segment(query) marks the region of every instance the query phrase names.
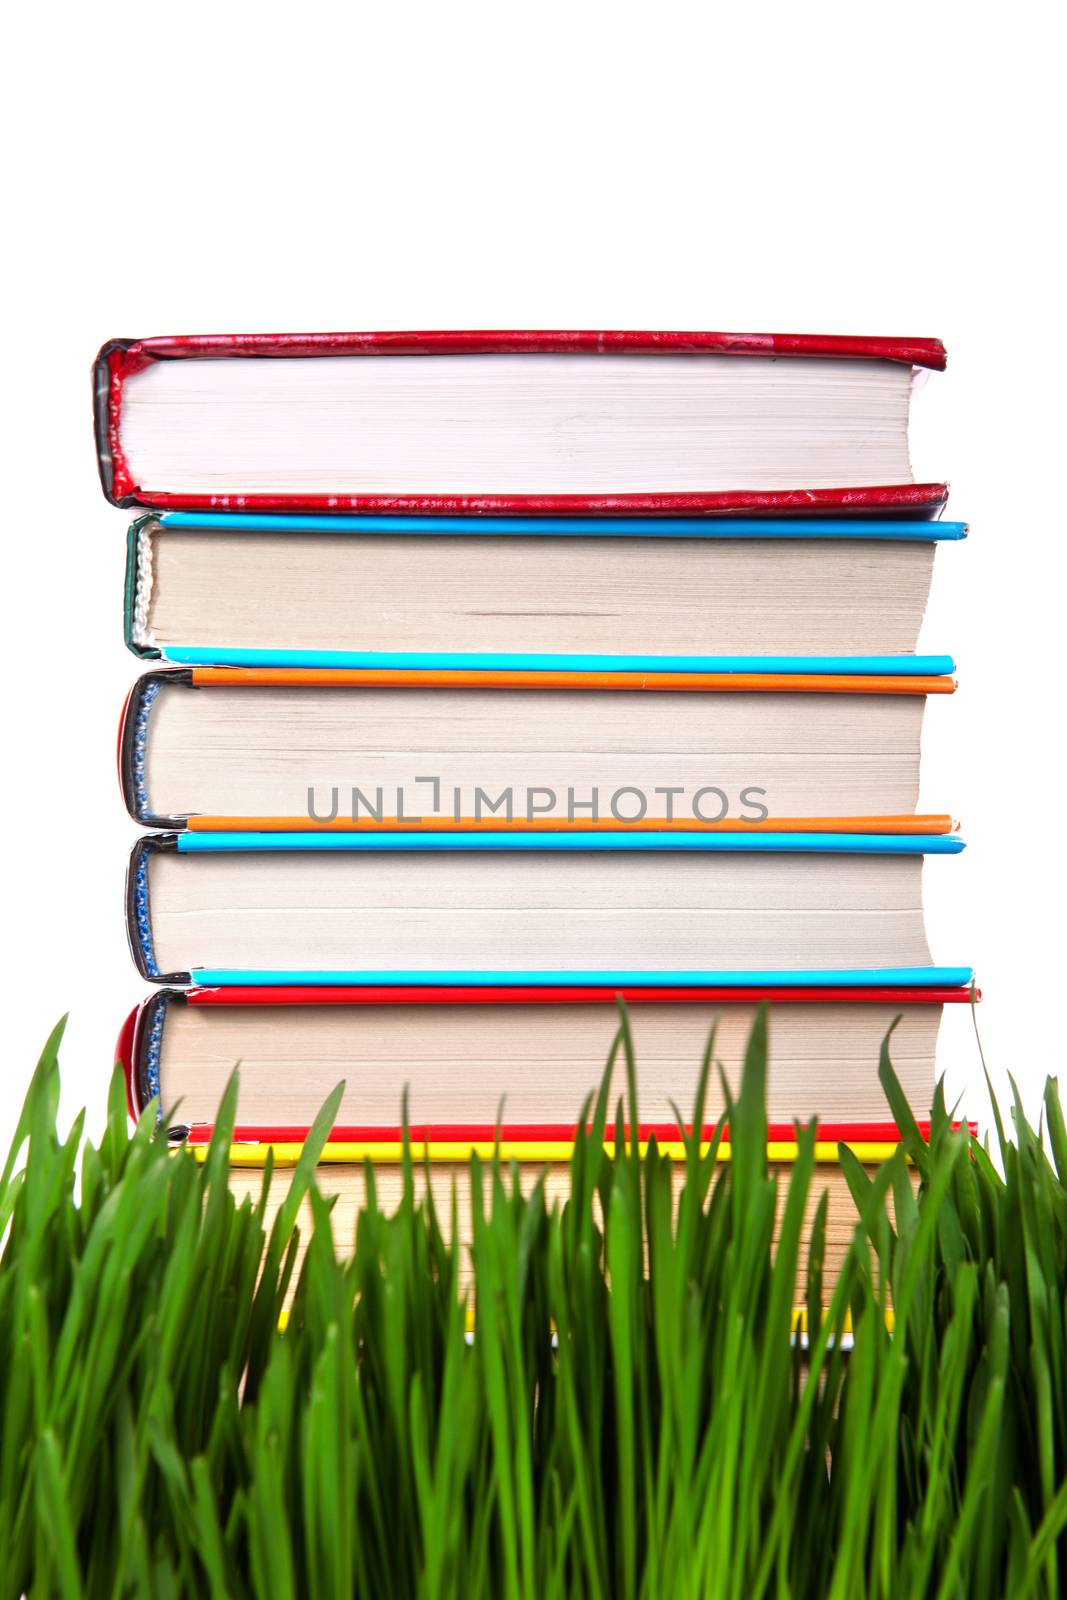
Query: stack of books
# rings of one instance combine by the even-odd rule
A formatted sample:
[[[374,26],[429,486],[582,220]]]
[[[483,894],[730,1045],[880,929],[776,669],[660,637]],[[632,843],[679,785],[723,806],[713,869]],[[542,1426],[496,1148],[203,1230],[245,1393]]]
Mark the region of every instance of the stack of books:
[[[711,1024],[727,1082],[735,1083],[756,1004],[770,1001],[769,1157],[790,1160],[796,1119],[818,1116],[831,1203],[830,1257],[849,1231],[849,1202],[834,1165],[840,1140],[873,1163],[897,1142],[877,1078],[879,1043],[899,1012],[893,1062],[919,1119],[930,1108],[941,1007],[970,999],[971,969],[933,965],[922,921],[923,862],[964,848],[950,814],[919,814],[920,735],[926,698],[955,689],[951,657],[916,654],[936,546],[963,538],[965,525],[944,520],[945,485],[912,482],[906,429],[915,371],[945,366],[939,341],[719,334],[506,332],[163,338],[105,344],[94,369],[101,482],[112,503],[139,510],[128,537],[126,643],[150,665],[131,691],[122,720],[119,761],[127,808],[147,832],[132,849],[127,896],[131,952],[153,991],[127,1022],[120,1042],[133,1112],[179,1106],[175,1138],[204,1144],[233,1065],[242,1068],[234,1167],[291,1157],[330,1088],[347,1083],[323,1184],[358,1207],[364,1156],[379,1164],[378,1195],[396,1187],[404,1088],[414,1149],[447,1184],[470,1151],[502,1149],[561,1183],[582,1100],[603,1073],[623,996],[631,1010],[639,1073],[641,1137],[678,1149],[674,1104],[689,1109]],[[713,1124],[725,1102],[717,1076],[705,1116]]]

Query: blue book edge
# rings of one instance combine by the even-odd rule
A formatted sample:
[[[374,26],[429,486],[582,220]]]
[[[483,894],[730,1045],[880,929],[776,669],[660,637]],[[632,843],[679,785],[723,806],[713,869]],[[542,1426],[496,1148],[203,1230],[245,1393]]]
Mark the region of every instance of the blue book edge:
[[[291,970],[192,968],[189,976],[198,987],[267,986],[322,987],[359,986],[612,987],[686,987],[769,988],[969,987],[973,980],[972,967],[932,966],[897,968],[789,970],[556,970],[512,971],[490,970]]]
[[[653,852],[908,855],[956,855],[966,847],[958,834],[863,834],[855,833],[648,831],[503,832],[495,830],[483,833],[409,829],[394,831],[331,832],[222,830],[207,832],[179,832],[174,843],[179,854],[270,852]]]
[[[541,671],[746,674],[802,674],[860,676],[946,676],[955,672],[955,661],[950,655],[814,656],[680,656],[441,651],[431,652],[326,650],[208,647],[166,645],[161,652],[170,663],[192,666],[285,667],[438,671]]]
[[[824,518],[793,519],[721,518],[401,516],[166,511],[157,518],[162,529],[251,532],[323,532],[377,534],[491,535],[732,539],[807,539],[929,542],[961,540],[967,536],[967,523],[916,519],[846,519]]]

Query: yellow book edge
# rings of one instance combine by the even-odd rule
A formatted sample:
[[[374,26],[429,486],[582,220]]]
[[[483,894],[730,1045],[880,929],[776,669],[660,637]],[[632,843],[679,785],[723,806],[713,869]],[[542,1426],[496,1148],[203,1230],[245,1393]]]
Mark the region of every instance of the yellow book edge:
[[[807,1306],[794,1306],[791,1315],[791,1334],[806,1341],[809,1337],[809,1318]],[[467,1306],[465,1318],[467,1336],[473,1337],[476,1326],[476,1314],[474,1306]],[[284,1333],[290,1323],[290,1312],[286,1309],[279,1314],[277,1328],[280,1333]],[[847,1309],[842,1334],[849,1339],[853,1332],[852,1312]],[[892,1332],[895,1326],[895,1315],[892,1307],[885,1310],[885,1324],[887,1331]],[[556,1338],[556,1330],[554,1324],[550,1324],[551,1337]]]
[[[405,1149],[401,1142],[373,1143],[327,1143],[319,1159],[319,1164],[362,1164],[365,1160],[382,1164],[399,1164]],[[233,1167],[262,1167],[269,1151],[277,1167],[295,1166],[304,1148],[300,1142],[257,1141],[230,1145],[228,1160]],[[474,1155],[490,1161],[499,1148],[493,1141],[430,1142],[412,1141],[409,1147],[413,1162],[464,1162]],[[573,1141],[543,1142],[511,1141],[499,1145],[500,1158],[525,1163],[554,1163],[570,1161],[574,1151]],[[889,1160],[900,1147],[898,1142],[844,1141],[845,1145],[862,1163],[875,1164]],[[766,1159],[774,1164],[796,1161],[800,1148],[795,1141],[774,1142],[765,1144]],[[835,1141],[816,1141],[815,1162],[837,1165],[840,1145]],[[675,1160],[685,1160],[687,1152],[683,1141],[657,1141],[658,1152]],[[732,1160],[731,1145],[720,1142],[715,1158],[722,1163]],[[208,1145],[191,1146],[198,1162],[206,1160]],[[606,1141],[602,1148],[611,1159],[615,1156],[615,1143]],[[642,1158],[648,1153],[649,1142],[639,1142],[638,1149]],[[699,1153],[704,1156],[711,1148],[710,1142],[702,1142]]]

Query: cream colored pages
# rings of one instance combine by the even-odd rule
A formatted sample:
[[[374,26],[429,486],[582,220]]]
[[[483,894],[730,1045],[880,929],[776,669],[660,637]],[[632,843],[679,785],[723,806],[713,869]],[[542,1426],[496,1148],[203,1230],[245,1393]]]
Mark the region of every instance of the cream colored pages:
[[[198,966],[289,970],[589,970],[718,970],[914,966],[930,963],[921,906],[921,857],[726,852],[622,851],[371,852],[359,850],[180,855],[168,852],[150,855],[149,888],[156,961],[163,972]]]
[[[151,808],[159,815],[305,816],[310,813],[369,816],[373,807],[386,816],[474,816],[484,790],[484,817],[503,791],[512,790],[513,814],[524,817],[531,789],[550,789],[555,799],[537,798],[544,815],[567,816],[571,789],[589,817],[588,801],[596,789],[599,814],[608,819],[612,797],[623,787],[640,789],[651,817],[692,817],[694,797],[706,786],[722,791],[730,817],[754,818],[760,805],[773,817],[894,815],[914,812],[918,797],[920,737],[925,700],[920,696],[886,696],[398,689],[224,688],[193,690],[179,684],[162,688],[152,708],[148,727],[147,786]],[[709,820],[721,813],[724,799],[709,793],[697,803]]]
[[[378,355],[372,358],[183,360],[154,362],[125,379],[120,441],[134,479],[145,491],[284,493],[623,493],[856,486],[911,482],[906,428],[912,372],[906,365],[882,361],[711,356],[476,355],[423,357]]]
[[[347,1083],[338,1122],[393,1127],[401,1121],[401,1098],[407,1085],[411,1123],[515,1124],[575,1122],[586,1094],[598,1088],[620,1020],[611,1005],[476,1005],[197,1007],[175,1001],[167,1009],[160,1064],[162,1102],[184,1122],[213,1122],[222,1090],[235,1066],[240,1072],[239,1122],[307,1127],[336,1083]],[[921,1115],[928,1105],[941,1007],[935,1005],[821,1004],[778,1005],[771,1009],[767,1111],[772,1122],[817,1116],[826,1121],[891,1120],[876,1074],[880,1045],[895,1016],[903,1014],[893,1037],[893,1062],[906,1094]],[[674,1124],[673,1100],[687,1119],[692,1113],[699,1071],[711,1028],[715,1027],[715,1057],[736,1094],[754,1007],[668,1004],[631,1006],[641,1121]],[[715,1122],[726,1106],[718,1070],[709,1078],[706,1120]],[[627,1090],[621,1060],[612,1076],[611,1109]]]
[[[706,539],[417,535],[282,534],[160,529],[142,539],[142,586],[151,563],[143,643],[292,649],[747,655],[881,655],[915,651],[930,584],[934,547],[931,541]]]
[[[857,1219],[855,1206],[841,1167],[824,1164],[817,1166],[806,1202],[795,1290],[795,1304],[805,1304],[808,1249],[815,1213],[824,1191],[828,1196],[824,1250],[824,1299],[828,1297],[853,1237]],[[456,1196],[459,1241],[464,1247],[460,1268],[461,1289],[471,1287],[470,1245],[473,1237],[470,1168],[450,1163],[434,1163],[428,1178],[423,1167],[415,1167],[414,1184],[418,1198],[432,1190],[438,1221],[447,1239],[451,1237],[452,1195]],[[339,1258],[346,1259],[353,1253],[358,1219],[366,1204],[366,1169],[359,1165],[329,1164],[317,1168],[315,1184],[323,1195],[336,1198],[331,1215],[332,1238]],[[529,1163],[519,1168],[518,1183],[525,1194],[544,1176],[547,1206],[564,1206],[570,1194],[569,1168],[560,1164],[544,1165]],[[402,1195],[402,1174],[398,1164],[374,1166],[377,1207],[388,1215],[397,1209]],[[263,1171],[253,1168],[236,1168],[230,1170],[229,1185],[238,1203],[246,1196],[257,1203],[262,1185]],[[305,1199],[298,1215],[299,1238],[294,1275],[286,1302],[290,1304],[312,1229],[311,1201]],[[267,1233],[288,1190],[289,1172],[285,1169],[275,1171],[268,1199],[264,1223]],[[772,1169],[778,1179],[777,1216],[780,1224],[792,1166],[783,1162]],[[672,1189],[676,1207],[686,1175],[683,1165],[672,1164]],[[482,1191],[486,1209],[492,1205],[488,1173]],[[599,1202],[594,1198],[594,1214],[600,1219]],[[510,1194],[510,1171],[503,1180]]]

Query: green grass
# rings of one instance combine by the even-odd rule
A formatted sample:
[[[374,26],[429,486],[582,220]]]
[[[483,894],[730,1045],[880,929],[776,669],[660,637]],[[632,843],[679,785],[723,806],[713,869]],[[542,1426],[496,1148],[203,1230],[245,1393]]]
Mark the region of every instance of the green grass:
[[[59,1028],[35,1072],[0,1193],[0,1559],[0,1596],[257,1596],[662,1597],[1060,1596],[1067,1587],[1067,1138],[1054,1084],[1045,1093],[1045,1150],[1016,1107],[1014,1144],[998,1129],[1002,1173],[935,1100],[930,1147],[920,1141],[883,1049],[881,1080],[922,1181],[915,1197],[900,1153],[872,1179],[845,1158],[862,1219],[822,1321],[821,1217],[806,1261],[811,1349],[790,1338],[803,1212],[816,1175],[812,1128],[802,1129],[775,1243],[776,1183],[764,1163],[765,1020],[751,1038],[728,1164],[688,1146],[684,1191],[672,1217],[669,1163],[656,1152],[605,1157],[606,1090],[581,1114],[594,1124],[573,1153],[571,1202],[548,1210],[540,1185],[524,1199],[500,1164],[473,1164],[476,1335],[467,1337],[458,1252],[410,1180],[396,1215],[364,1210],[348,1262],[338,1264],[329,1207],[314,1190],[314,1159],[331,1121],[327,1104],[268,1235],[261,1202],[236,1205],[227,1187],[226,1146],[237,1099],[231,1084],[207,1162],[169,1153],[145,1120],[130,1137],[119,1075],[112,1082],[107,1129],[99,1146],[56,1134]],[[292,1287],[297,1210],[310,1192],[314,1226],[284,1332],[278,1316]],[[635,1104],[633,1053],[624,1017],[619,1039]]]

